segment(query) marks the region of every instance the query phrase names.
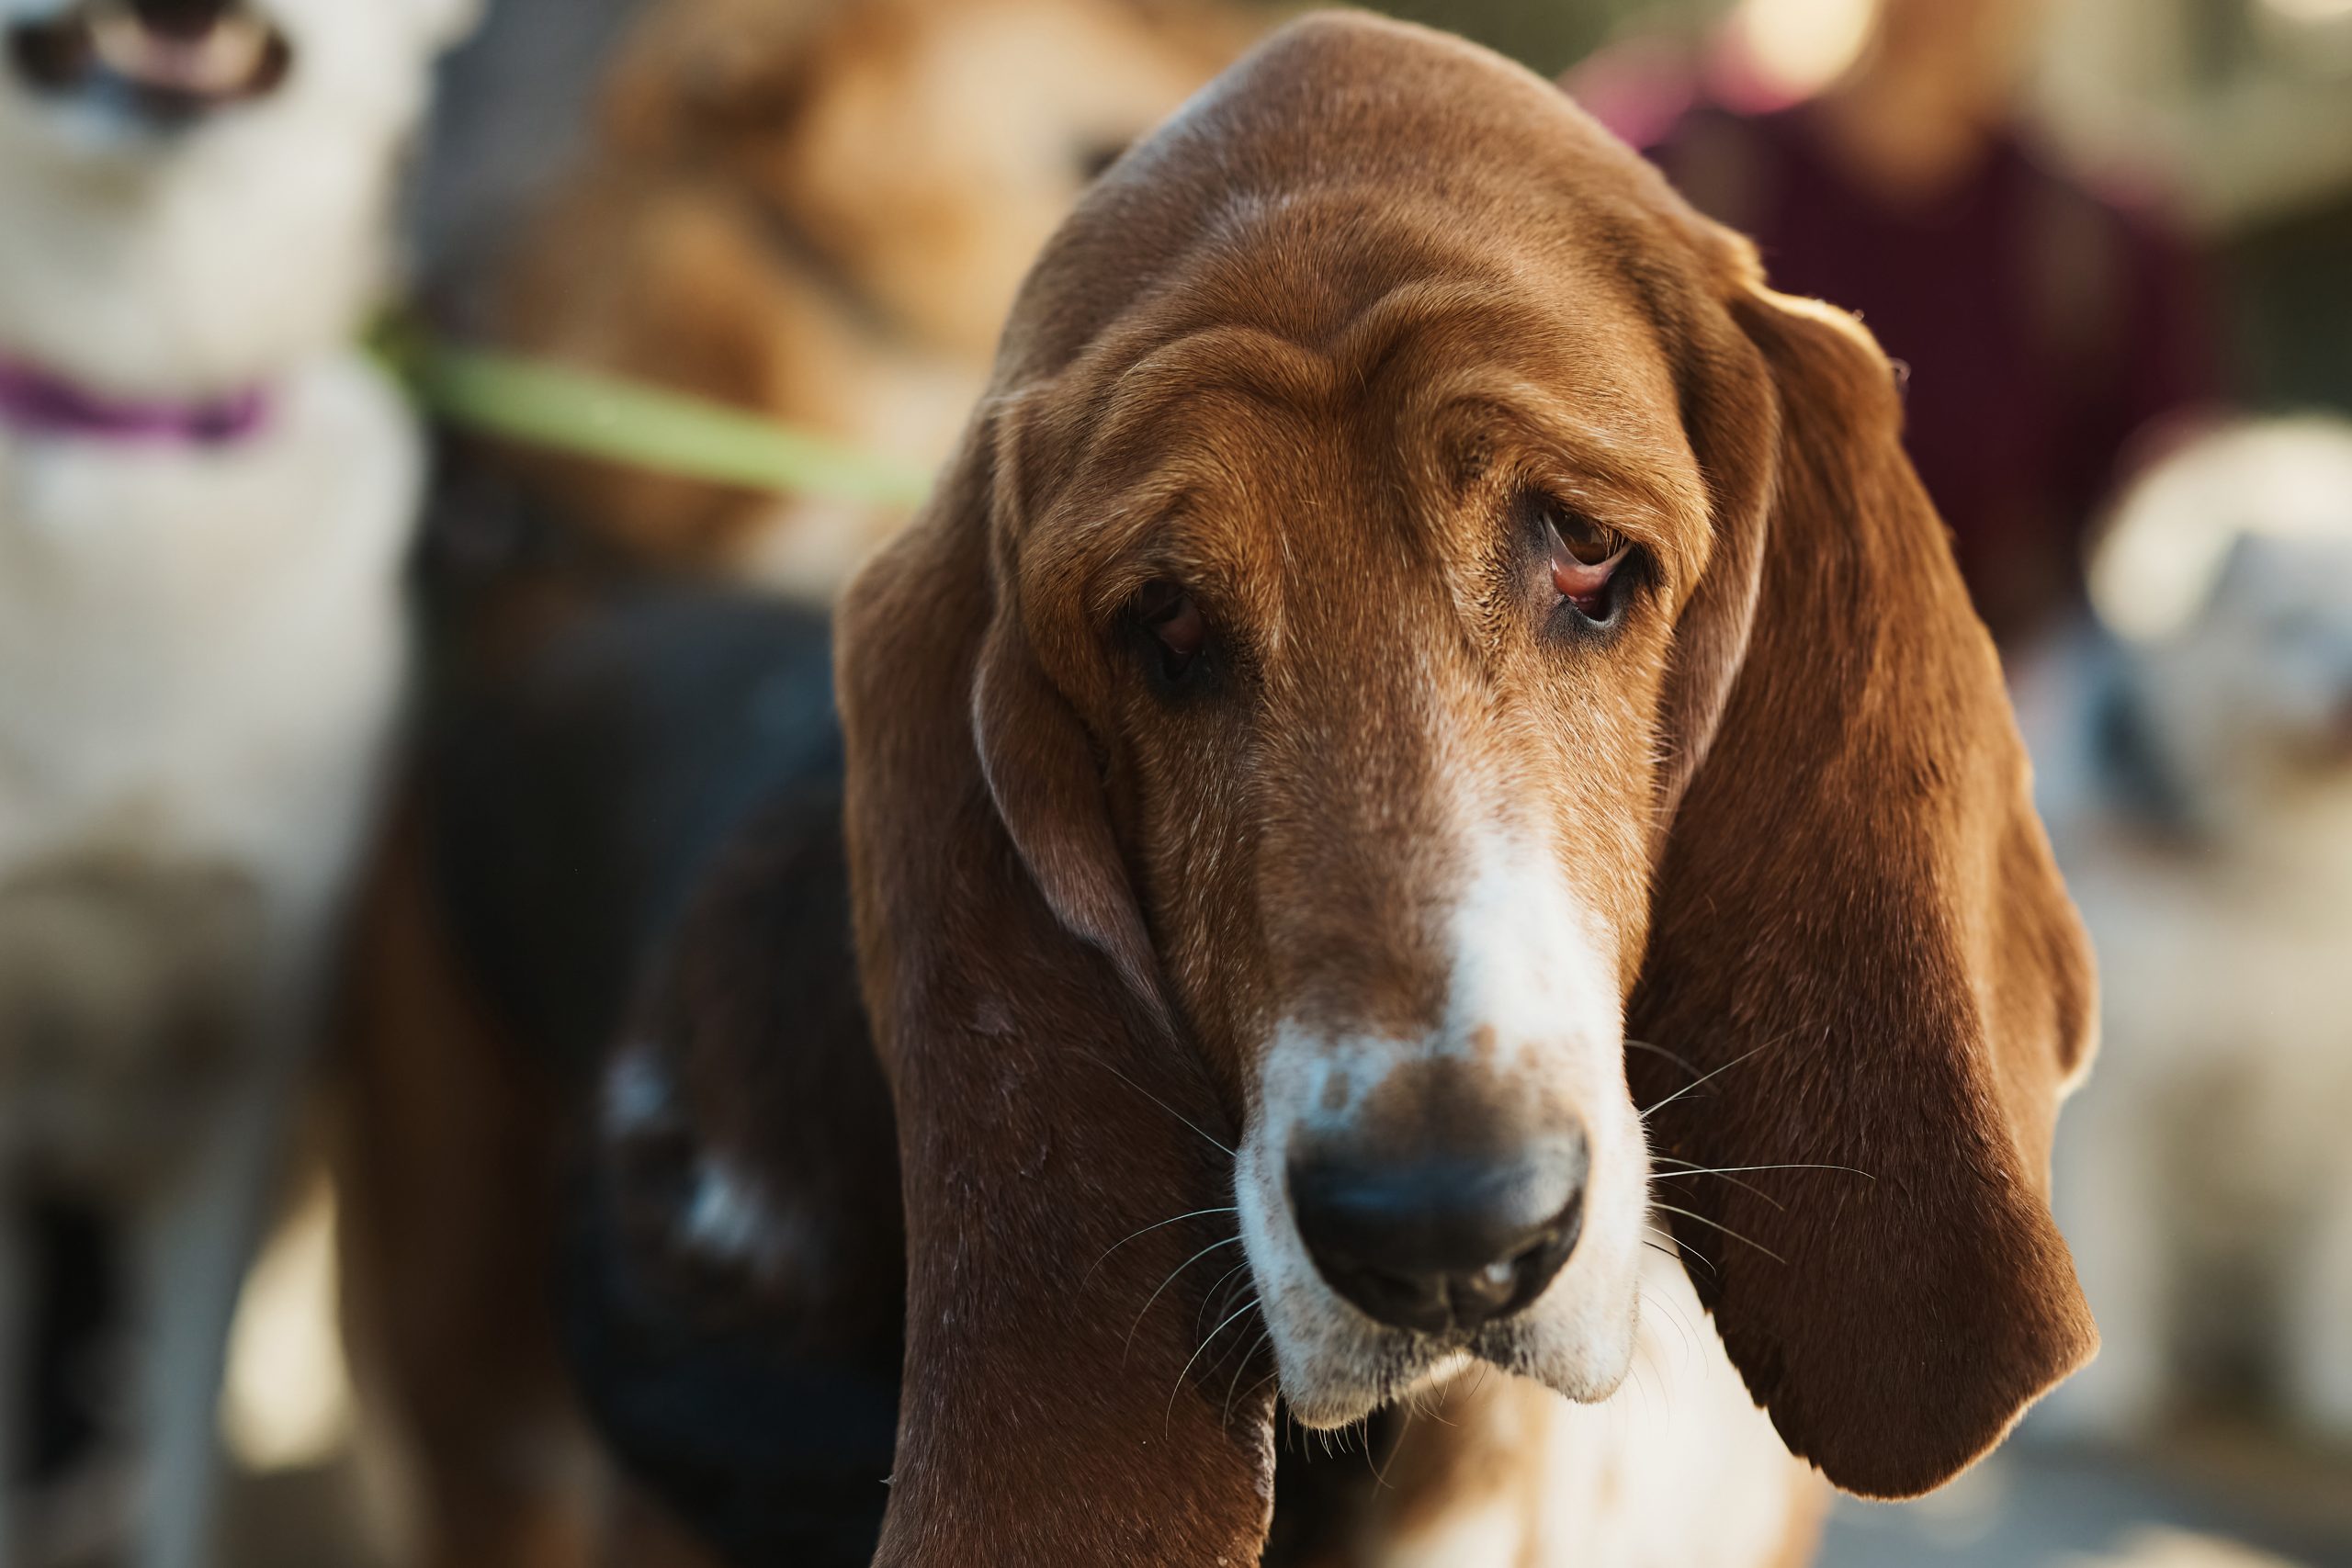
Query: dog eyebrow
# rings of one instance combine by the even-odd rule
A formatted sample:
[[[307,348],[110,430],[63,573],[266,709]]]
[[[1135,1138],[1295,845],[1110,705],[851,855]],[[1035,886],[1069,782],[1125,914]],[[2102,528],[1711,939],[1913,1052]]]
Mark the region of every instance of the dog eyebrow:
[[[1223,324],[1189,332],[1138,357],[1118,379],[1102,436],[1114,442],[1131,434],[1136,423],[1155,423],[1176,404],[1208,393],[1229,392],[1286,409],[1310,408],[1329,400],[1342,385],[1339,364],[1329,354],[1280,333],[1253,326]]]
[[[1597,420],[1569,399],[1521,376],[1481,368],[1430,389],[1427,414],[1416,412],[1413,423],[1442,437],[1471,423],[1486,434],[1501,426],[1516,438],[1515,457],[1537,477],[1566,491],[1563,501],[1585,502],[1630,529],[1658,530],[1704,522],[1706,507],[1697,479],[1697,462],[1685,441],[1662,440],[1647,429],[1623,427]]]
[[[1475,275],[1418,279],[1390,289],[1353,318],[1336,343],[1332,357],[1367,386],[1439,330],[1453,330],[1485,346],[1486,354],[1415,392],[1399,424],[1435,432],[1455,427],[1465,414],[1489,429],[1498,421],[1517,429],[1531,452],[1548,454],[1558,471],[1550,477],[1567,501],[1587,503],[1632,532],[1665,536],[1704,524],[1707,511],[1687,439],[1661,444],[1640,419],[1611,423],[1562,394],[1532,371],[1514,367],[1521,342],[1554,335],[1559,329],[1516,288]],[[1666,345],[1649,330],[1645,345],[1664,363]],[[1616,386],[1599,389],[1604,407],[1618,400]],[[1612,367],[1623,370],[1624,356],[1612,354]],[[1459,365],[1458,343],[1447,357]],[[1634,311],[1634,319],[1648,324],[1646,312]]]
[[[1220,325],[1185,333],[1141,356],[1123,374],[1088,445],[1109,454],[1154,448],[1165,443],[1170,415],[1187,403],[1230,395],[1288,413],[1328,407],[1349,390],[1367,389],[1398,363],[1413,340],[1443,318],[1405,318],[1405,310],[1425,308],[1431,295],[1455,291],[1412,285],[1385,296],[1329,352],[1251,326]],[[1706,509],[1687,441],[1662,442],[1630,421],[1617,426],[1591,416],[1531,374],[1498,360],[1485,361],[1410,390],[1400,408],[1401,424],[1442,431],[1466,413],[1490,425],[1499,418],[1593,491],[1595,503],[1647,516],[1653,527],[1703,519]]]
[[[1227,326],[1193,333],[1139,360],[1120,390],[1123,414],[1128,383],[1136,383],[1136,418],[1156,429],[1178,401],[1227,390],[1284,411],[1316,407],[1400,375],[1409,381],[1396,422],[1400,432],[1448,432],[1470,419],[1489,432],[1498,423],[1512,429],[1561,500],[1587,507],[1659,552],[1705,528],[1710,509],[1687,438],[1660,439],[1648,420],[1607,417],[1620,389],[1599,389],[1600,408],[1586,407],[1513,362],[1516,340],[1558,330],[1514,289],[1479,278],[1415,278],[1387,291],[1359,310],[1322,349],[1261,328]],[[1468,333],[1487,353],[1420,386],[1411,384],[1417,348],[1448,332]],[[1675,581],[1695,576],[1702,561],[1668,561]],[[1442,359],[1458,367],[1461,344],[1452,343]]]

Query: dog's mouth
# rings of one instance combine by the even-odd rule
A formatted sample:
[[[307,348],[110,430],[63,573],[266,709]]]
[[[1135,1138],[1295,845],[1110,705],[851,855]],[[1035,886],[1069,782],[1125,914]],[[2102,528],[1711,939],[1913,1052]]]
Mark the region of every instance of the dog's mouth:
[[[210,110],[266,96],[285,80],[292,62],[292,48],[283,33],[244,0],[85,0],[53,17],[18,25],[7,34],[8,51],[15,69],[35,90],[55,96],[118,97],[146,117],[168,123],[188,121]]]

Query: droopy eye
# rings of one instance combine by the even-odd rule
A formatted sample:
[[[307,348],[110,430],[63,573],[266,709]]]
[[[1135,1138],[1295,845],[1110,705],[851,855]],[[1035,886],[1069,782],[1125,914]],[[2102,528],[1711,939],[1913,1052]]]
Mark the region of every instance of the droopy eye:
[[[1608,618],[1610,584],[1631,553],[1631,544],[1620,534],[1554,503],[1544,508],[1549,538],[1553,582],[1557,592],[1589,618],[1599,621]]]
[[[1182,584],[1169,580],[1157,580],[1146,584],[1136,598],[1136,614],[1159,648],[1161,673],[1171,682],[1182,679],[1193,665],[1207,641],[1207,623],[1190,592]]]

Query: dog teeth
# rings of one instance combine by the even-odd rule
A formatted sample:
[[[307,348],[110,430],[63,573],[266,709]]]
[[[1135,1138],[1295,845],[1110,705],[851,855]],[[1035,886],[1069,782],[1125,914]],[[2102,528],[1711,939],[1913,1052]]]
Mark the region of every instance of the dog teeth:
[[[201,96],[232,94],[253,80],[263,67],[269,44],[269,31],[251,16],[232,13],[200,38],[185,41],[161,37],[147,28],[130,11],[119,6],[105,6],[91,17],[90,35],[96,55],[109,71],[138,85]]]

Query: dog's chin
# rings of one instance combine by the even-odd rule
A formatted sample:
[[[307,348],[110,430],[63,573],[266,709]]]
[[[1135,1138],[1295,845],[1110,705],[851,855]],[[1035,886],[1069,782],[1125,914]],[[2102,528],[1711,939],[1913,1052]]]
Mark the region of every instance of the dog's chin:
[[[1614,1292],[1566,1308],[1541,1302],[1529,1312],[1471,1334],[1429,1335],[1385,1327],[1328,1292],[1300,1286],[1276,1295],[1267,1315],[1281,1391],[1293,1418],[1312,1430],[1340,1429],[1477,1366],[1487,1366],[1536,1382],[1577,1403],[1597,1403],[1611,1396],[1629,1374],[1635,1348],[1639,1310],[1638,1289],[1629,1281],[1619,1303]]]
[[[1397,1347],[1395,1359],[1384,1365],[1376,1361],[1330,1369],[1301,1368],[1296,1375],[1278,1348],[1278,1382],[1290,1416],[1302,1427],[1317,1430],[1337,1430],[1352,1425],[1386,1406],[1449,1380],[1476,1360],[1468,1350],[1431,1345]]]
[[[142,20],[123,0],[83,0],[46,17],[19,22],[6,29],[5,67],[38,100],[110,112],[152,130],[175,130],[188,128],[223,110],[269,97],[284,84],[293,66],[293,50],[285,33],[264,13],[249,3],[233,6],[215,20],[187,29],[167,30]]]
[[[1321,1282],[1301,1249],[1272,1246],[1272,1258],[1250,1258],[1284,1403],[1298,1424],[1329,1433],[1476,1366],[1493,1366],[1585,1404],[1610,1398],[1631,1371],[1643,1303],[1636,1269],[1614,1267],[1609,1258],[1580,1258],[1531,1308],[1478,1330],[1425,1334],[1375,1323]],[[1252,1254],[1261,1250],[1266,1233],[1249,1224],[1249,1199],[1244,1196],[1244,1235]]]
[[[1596,1403],[1611,1396],[1631,1372],[1640,1313],[1638,1213],[1603,1198],[1597,1219],[1588,1219],[1584,1242],[1544,1294],[1520,1313],[1471,1332],[1428,1334],[1382,1325],[1341,1298],[1318,1275],[1282,1200],[1273,1139],[1253,1135],[1245,1140],[1235,1183],[1239,1228],[1274,1358],[1278,1385],[1294,1420],[1314,1430],[1343,1427],[1467,1368],[1484,1364],[1534,1381],[1577,1403]]]

